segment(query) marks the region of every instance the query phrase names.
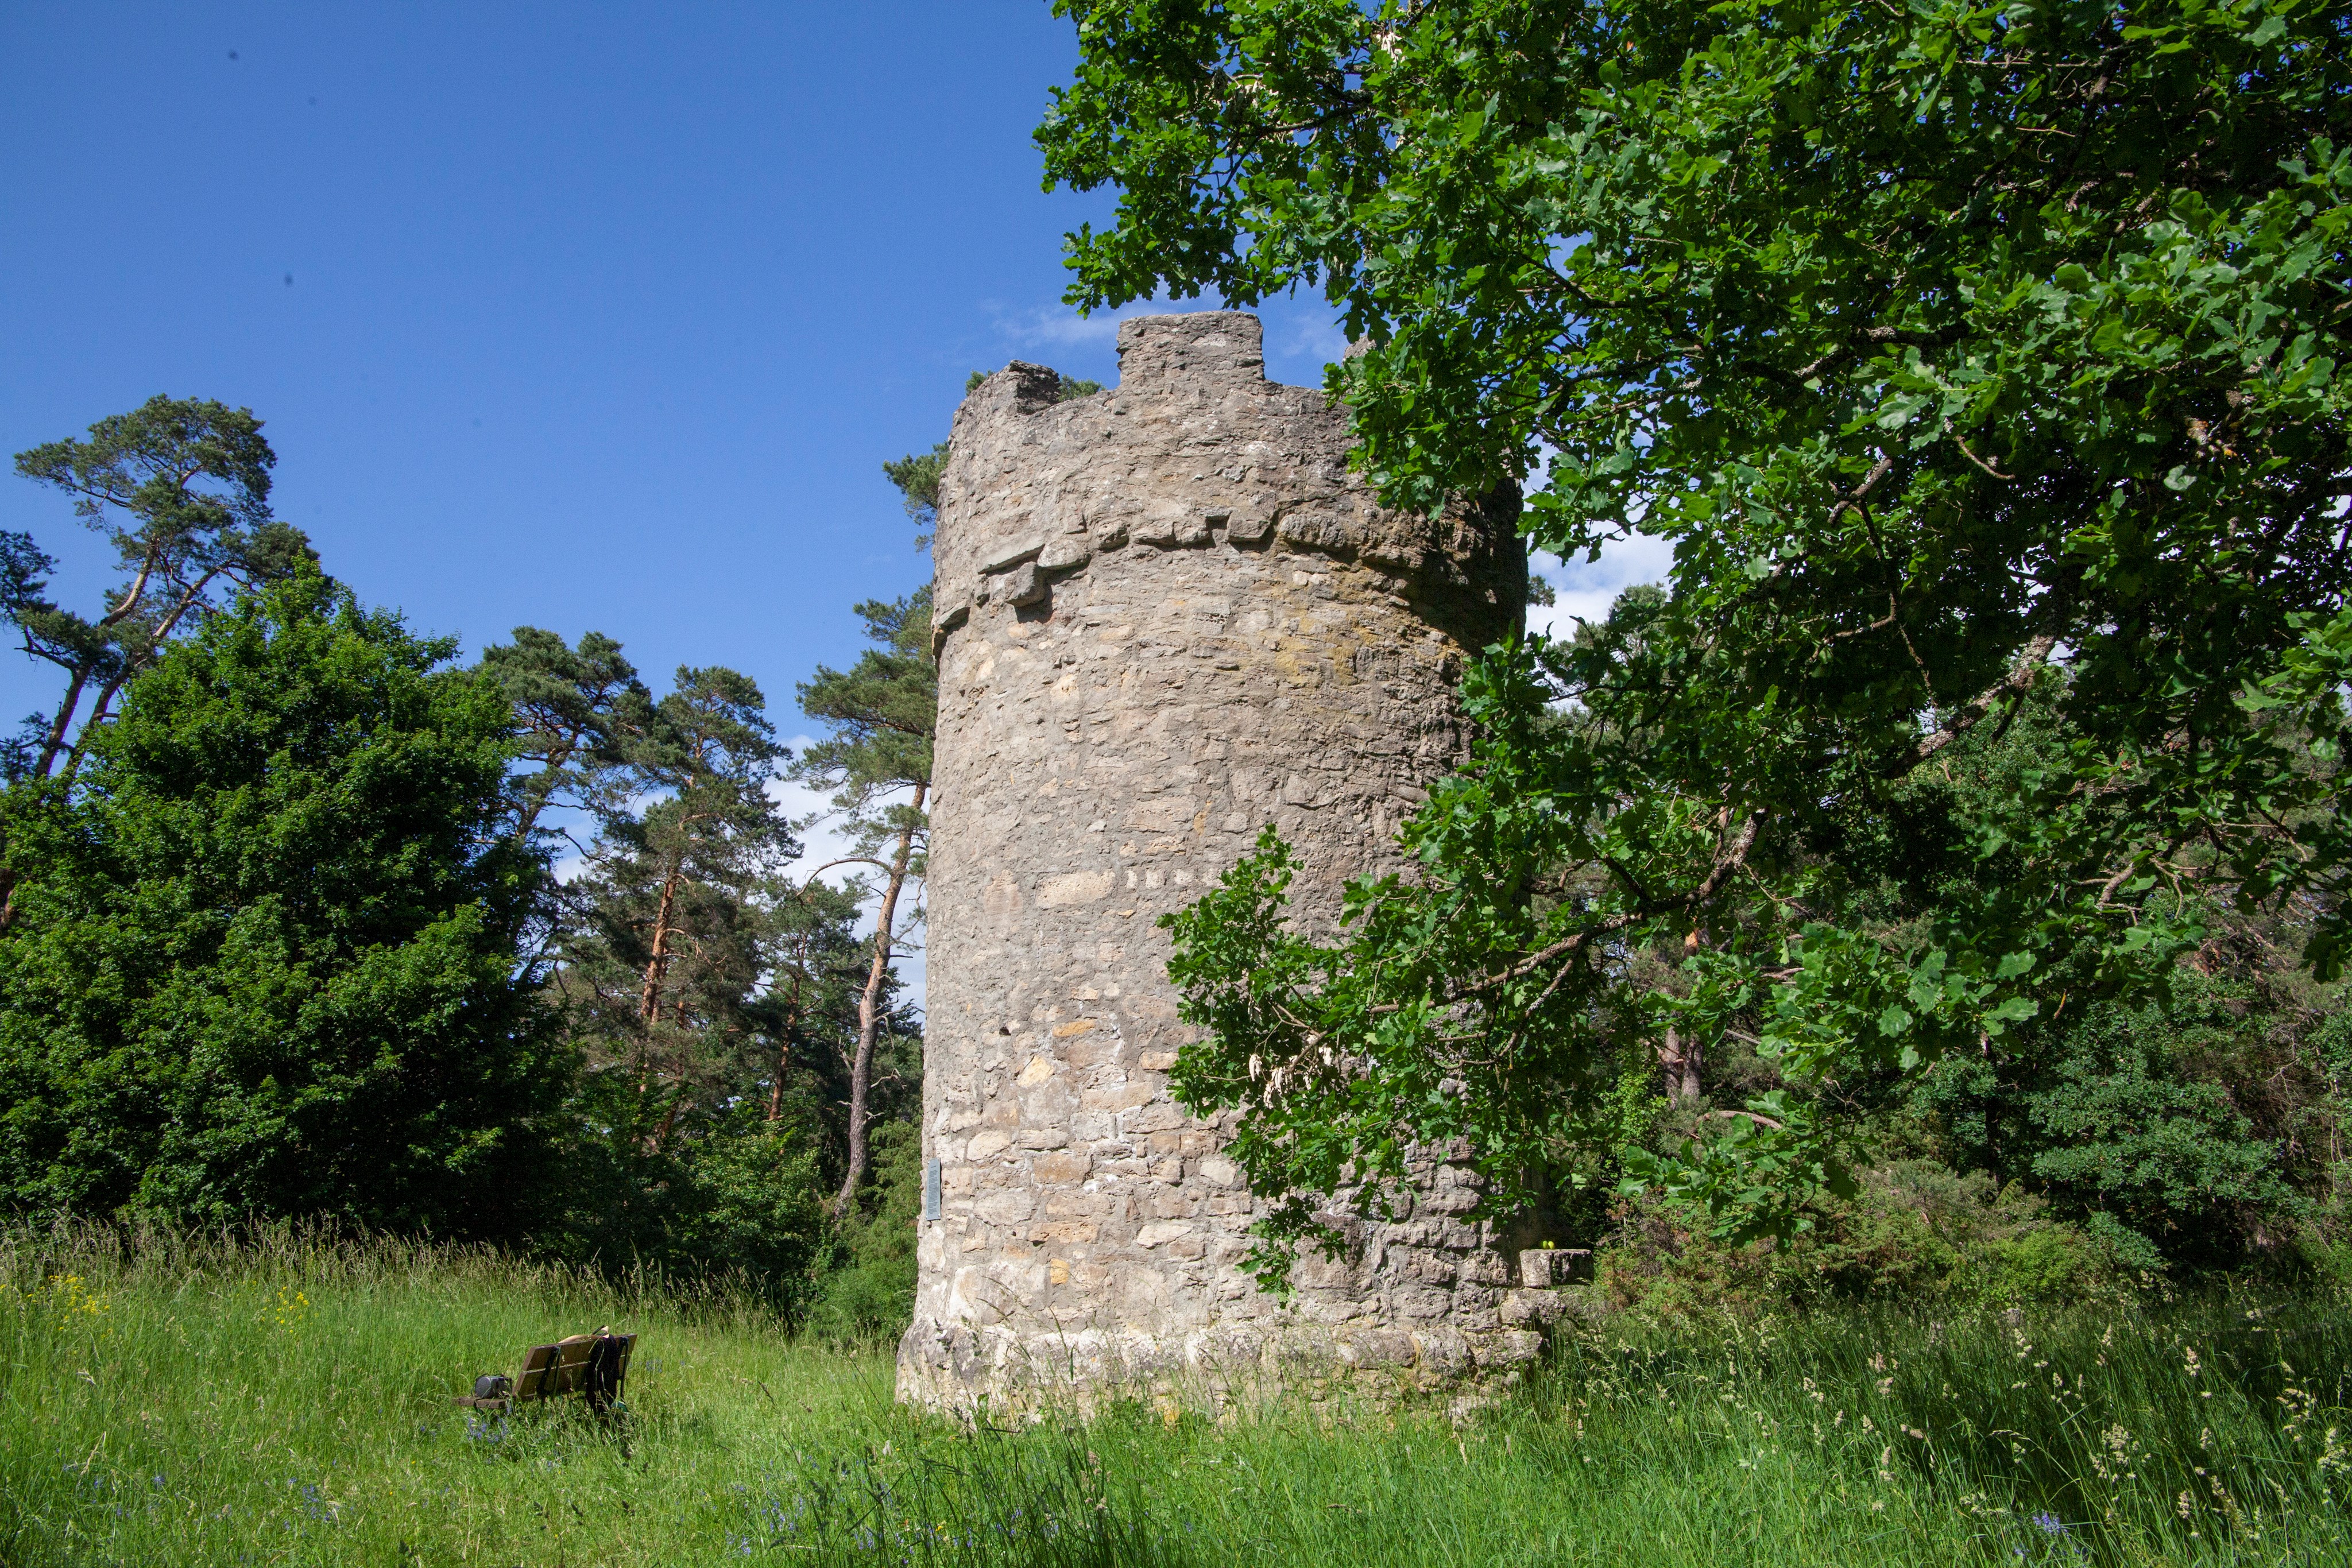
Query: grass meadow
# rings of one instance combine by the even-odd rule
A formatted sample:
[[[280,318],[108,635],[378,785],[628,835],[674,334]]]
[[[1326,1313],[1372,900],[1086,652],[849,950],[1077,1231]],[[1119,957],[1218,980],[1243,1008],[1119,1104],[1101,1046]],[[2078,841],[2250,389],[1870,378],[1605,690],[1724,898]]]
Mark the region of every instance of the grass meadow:
[[[1885,1312],[1672,1324],[1614,1320],[1566,1335],[1542,1375],[1460,1425],[1437,1410],[1333,1416],[1282,1406],[1212,1417],[1172,1406],[976,1432],[897,1408],[887,1347],[847,1351],[793,1341],[771,1317],[722,1292],[671,1292],[532,1265],[492,1252],[336,1238],[288,1228],[239,1241],[98,1230],[0,1236],[0,1560],[9,1564],[689,1564],[701,1563],[1108,1564],[1808,1564],[2352,1563],[2352,1333],[2336,1300],[2180,1300],[2007,1319]],[[524,1344],[607,1323],[641,1333],[623,1417],[600,1425],[571,1402],[485,1421],[452,1405],[478,1371],[511,1368]]]

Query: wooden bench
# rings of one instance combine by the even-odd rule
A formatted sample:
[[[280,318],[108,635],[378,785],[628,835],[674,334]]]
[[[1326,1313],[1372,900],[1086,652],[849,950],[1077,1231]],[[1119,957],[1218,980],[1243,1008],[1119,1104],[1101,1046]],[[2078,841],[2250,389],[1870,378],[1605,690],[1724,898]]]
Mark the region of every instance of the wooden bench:
[[[576,1335],[528,1350],[518,1375],[488,1375],[477,1380],[475,1394],[457,1400],[461,1406],[505,1411],[516,1402],[543,1400],[577,1393],[583,1395],[592,1411],[604,1416],[622,1396],[629,1362],[637,1335],[600,1333]]]

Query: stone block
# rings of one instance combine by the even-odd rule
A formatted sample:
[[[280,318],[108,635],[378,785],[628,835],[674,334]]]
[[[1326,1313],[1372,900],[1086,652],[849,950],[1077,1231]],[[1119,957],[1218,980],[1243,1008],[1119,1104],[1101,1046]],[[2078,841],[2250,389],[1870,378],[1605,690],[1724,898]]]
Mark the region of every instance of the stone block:
[[[1245,1185],[1245,1174],[1238,1163],[1224,1155],[1213,1154],[1200,1159],[1199,1175],[1202,1180],[1213,1186],[1223,1188],[1235,1188]]]
[[[1026,1220],[1034,1213],[1036,1200],[1033,1192],[1020,1188],[1007,1188],[983,1194],[974,1201],[974,1210],[980,1218],[992,1225],[1013,1225]]]
[[[976,564],[982,574],[995,574],[1008,571],[1021,563],[1037,556],[1045,545],[1045,540],[1036,537],[1009,538],[982,551]]]
[[[1542,1289],[1591,1280],[1593,1273],[1592,1253],[1587,1249],[1534,1249],[1521,1251],[1518,1256],[1520,1282],[1529,1289]]]
[[[1418,1359],[1418,1350],[1410,1333],[1396,1329],[1360,1328],[1340,1338],[1336,1348],[1341,1360],[1350,1365],[1370,1368],[1391,1368],[1408,1366]]]
[[[1462,1256],[1458,1267],[1458,1277],[1463,1281],[1487,1286],[1500,1286],[1520,1282],[1523,1266],[1515,1268],[1515,1260],[1504,1253],[1488,1249],[1481,1248]]]
[[[1085,1180],[1094,1162],[1089,1155],[1080,1153],[1039,1155],[1032,1163],[1032,1176],[1040,1185],[1066,1185]]]
[[[1443,1376],[1455,1375],[1468,1369],[1472,1360],[1470,1341],[1460,1333],[1443,1327],[1416,1329],[1413,1333],[1419,1362],[1423,1367]]]
[[[1570,1310],[1569,1293],[1549,1289],[1536,1290],[1516,1290],[1504,1292],[1498,1310],[1499,1320],[1506,1325],[1523,1328],[1538,1328],[1550,1323]]]
[[[1092,559],[1092,540],[1085,534],[1065,534],[1046,542],[1037,559],[1038,570],[1046,572],[1065,571],[1083,567]]]
[[[1027,562],[1014,568],[1003,576],[994,592],[1007,605],[1018,608],[1036,604],[1047,597],[1048,581],[1034,562]]]
[[[1041,909],[1098,902],[1109,896],[1116,884],[1116,873],[1107,868],[1048,875],[1038,883],[1035,902]]]
[[[1171,1102],[1163,1100],[1149,1103],[1126,1113],[1121,1118],[1122,1131],[1129,1135],[1174,1131],[1184,1124],[1186,1118],[1181,1108]]]
[[[1159,1097],[1160,1091],[1156,1085],[1149,1083],[1132,1083],[1099,1090],[1085,1092],[1080,1096],[1079,1103],[1081,1109],[1115,1112],[1130,1110],[1147,1104]]]
[[[1540,1333],[1525,1330],[1507,1330],[1481,1337],[1472,1345],[1475,1357],[1479,1367],[1500,1369],[1524,1365],[1536,1360],[1542,1353],[1543,1338]]]

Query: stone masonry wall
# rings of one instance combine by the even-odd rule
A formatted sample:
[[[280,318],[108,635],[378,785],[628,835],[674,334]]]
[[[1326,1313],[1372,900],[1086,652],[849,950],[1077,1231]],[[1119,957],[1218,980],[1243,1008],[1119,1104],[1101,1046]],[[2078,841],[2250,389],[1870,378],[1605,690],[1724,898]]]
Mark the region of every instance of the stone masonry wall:
[[[1293,1301],[1280,1305],[1237,1270],[1254,1204],[1216,1127],[1191,1119],[1167,1094],[1166,1075],[1182,1041],[1159,915],[1195,899],[1273,821],[1302,856],[1292,894],[1302,925],[1328,931],[1348,877],[1393,865],[1397,823],[1465,747],[1454,689],[1464,660],[1522,615],[1527,568],[1509,497],[1430,520],[1385,511],[1349,467],[1346,418],[1320,392],[1266,382],[1255,317],[1214,311],[1125,322],[1118,389],[1063,403],[1055,371],[1017,363],[976,388],[956,415],[935,544],[940,705],[931,852],[924,1126],[927,1191],[916,1317],[898,1354],[900,1396],[967,1411],[982,1396],[1016,1408],[1055,1390],[1222,1394],[1247,1385],[1426,1386],[1535,1354],[1513,1259],[1486,1228],[1457,1218],[1475,1201],[1464,1173],[1436,1158],[1398,1223],[1349,1223],[1349,1258],[1300,1262]]]

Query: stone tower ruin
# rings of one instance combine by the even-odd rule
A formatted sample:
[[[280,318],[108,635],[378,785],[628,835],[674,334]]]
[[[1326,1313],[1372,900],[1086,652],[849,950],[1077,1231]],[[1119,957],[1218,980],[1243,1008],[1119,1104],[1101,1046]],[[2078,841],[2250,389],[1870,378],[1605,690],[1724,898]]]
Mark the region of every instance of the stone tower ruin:
[[[934,541],[940,699],[930,861],[923,1210],[917,1313],[899,1352],[900,1396],[951,1408],[1028,1404],[1052,1390],[1152,1392],[1291,1385],[1425,1386],[1536,1354],[1514,1265],[1488,1227],[1459,1218],[1475,1201],[1465,1174],[1436,1158],[1396,1223],[1348,1222],[1349,1256],[1300,1261],[1286,1304],[1238,1270],[1254,1204],[1215,1125],[1193,1120],[1168,1095],[1167,1073],[1183,1042],[1159,916],[1200,896],[1271,821],[1299,852],[1294,915],[1309,931],[1331,928],[1346,879],[1394,865],[1397,824],[1466,747],[1454,689],[1464,658],[1504,633],[1523,613],[1527,570],[1510,497],[1424,518],[1385,510],[1348,465],[1347,416],[1320,392],[1266,381],[1255,317],[1212,311],[1126,321],[1117,389],[1064,402],[1055,371],[1018,362],[982,382],[957,412]]]

